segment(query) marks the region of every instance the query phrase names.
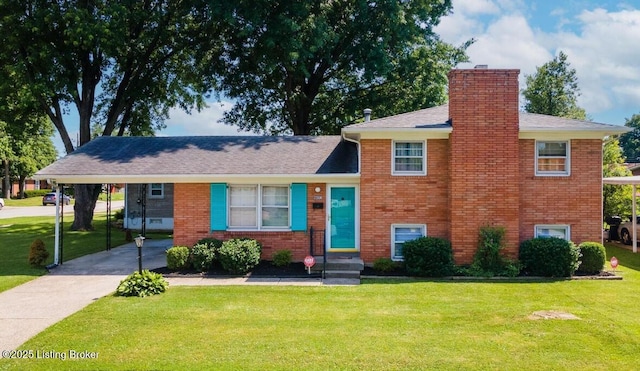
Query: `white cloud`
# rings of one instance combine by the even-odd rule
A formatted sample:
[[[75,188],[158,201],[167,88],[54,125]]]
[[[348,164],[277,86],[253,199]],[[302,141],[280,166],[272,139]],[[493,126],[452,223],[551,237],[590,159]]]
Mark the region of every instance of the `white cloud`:
[[[232,136],[241,135],[256,135],[248,132],[239,132],[237,127],[224,124],[219,122],[223,115],[224,111],[231,108],[233,104],[232,102],[225,101],[221,102],[209,102],[207,106],[199,112],[195,111],[189,114],[177,108],[170,110],[170,117],[166,122],[167,128],[161,132],[157,133],[159,136],[166,135],[210,135],[223,136],[228,135]]]
[[[542,12],[535,12],[535,3],[527,4],[520,0],[453,0],[454,13],[444,18],[436,29],[444,41],[457,45],[466,40],[473,38],[477,41],[467,50],[471,63],[460,65],[459,68],[469,68],[477,64],[488,64],[490,68],[517,68],[521,70],[521,88],[525,75],[535,73],[537,67],[549,61],[562,50],[567,54],[572,67],[576,70],[582,94],[578,103],[597,119],[599,115],[613,123],[624,123],[623,115],[628,117],[640,110],[640,23],[640,10],[624,4],[619,4],[613,9],[592,8],[578,10],[567,8],[550,8],[546,19],[540,19]],[[613,118],[606,113],[615,111],[617,116]]]
[[[584,107],[588,107],[590,111],[597,112],[616,107],[634,109],[639,109],[638,88],[640,84],[640,48],[640,10],[612,12],[602,9],[582,11],[576,18],[579,22],[579,31],[574,33],[561,33],[554,35],[557,39],[557,49],[567,53],[574,68],[576,69],[582,93],[579,103]]]

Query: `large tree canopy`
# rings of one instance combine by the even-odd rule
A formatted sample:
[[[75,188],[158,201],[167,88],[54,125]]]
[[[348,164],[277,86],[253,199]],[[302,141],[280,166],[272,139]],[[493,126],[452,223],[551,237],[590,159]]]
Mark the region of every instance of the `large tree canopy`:
[[[521,91],[525,99],[525,111],[532,113],[536,113],[578,119],[586,120],[586,114],[585,110],[577,105],[577,97],[580,95],[575,68],[570,68],[570,64],[567,60],[567,55],[562,52],[551,61],[546,63],[537,69],[535,74],[526,76],[526,88]]]
[[[125,0],[1,0],[0,5],[0,65],[21,84],[29,87],[29,93],[38,103],[40,108],[51,120],[59,133],[67,153],[92,139],[91,127],[101,127],[101,135],[149,132],[153,127],[161,127],[170,107],[180,106],[186,109],[201,106],[207,86],[204,71],[213,68],[218,40],[215,36],[217,22],[212,22],[214,11],[223,11],[222,7],[210,7],[198,1],[148,0],[135,1]],[[72,229],[90,229],[96,200],[101,189],[100,185],[76,186],[75,220]],[[66,122],[64,112],[76,110],[79,122]],[[74,143],[69,132],[79,131],[79,143]]]
[[[377,116],[438,105],[446,100],[446,73],[459,62],[465,60],[465,45],[457,48],[440,41],[433,28],[451,9],[451,0],[384,0],[375,2],[363,0],[308,1],[288,0],[241,0],[236,2],[235,18],[225,37],[228,41],[225,53],[226,67],[221,77],[221,85],[225,94],[236,101],[231,110],[225,114],[223,121],[249,131],[274,134],[285,133],[298,135],[336,133],[341,126],[353,122],[365,108],[374,108]]]
[[[604,217],[616,215],[621,216],[631,215],[632,193],[632,187],[629,185],[625,186],[605,184],[603,187],[603,213]],[[628,176],[632,174],[624,164],[625,160],[619,141],[617,139],[611,138],[605,143],[603,151],[603,177]]]
[[[624,155],[629,162],[640,162],[640,114],[634,114],[630,119],[626,119],[625,126],[633,129],[633,131],[623,134],[620,138],[620,145],[622,146]]]

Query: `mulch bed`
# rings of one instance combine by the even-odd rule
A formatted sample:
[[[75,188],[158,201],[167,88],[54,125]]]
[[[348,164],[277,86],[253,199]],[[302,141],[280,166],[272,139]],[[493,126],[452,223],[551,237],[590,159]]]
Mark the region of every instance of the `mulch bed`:
[[[292,263],[284,267],[279,267],[275,266],[269,261],[261,261],[258,265],[251,270],[251,272],[245,275],[232,275],[216,263],[208,272],[200,272],[192,270],[186,271],[174,272],[165,267],[154,269],[151,271],[167,276],[172,276],[187,277],[191,276],[204,277],[240,277],[244,276],[259,277],[301,278],[316,277],[320,277],[321,273],[312,271],[309,275],[303,263]]]
[[[306,268],[303,263],[292,263],[284,267],[276,267],[269,261],[263,260],[246,275],[232,275],[223,269],[219,264],[215,264],[208,272],[199,272],[194,270],[174,272],[165,267],[154,269],[152,271],[166,276],[181,277],[240,277],[244,276],[261,277],[298,278],[320,277],[321,273],[313,270],[309,275]],[[405,277],[409,276],[403,268],[399,267],[392,271],[386,272],[375,271],[372,267],[366,266],[360,276],[395,277]],[[613,272],[603,271],[594,275],[575,274],[571,279],[622,279],[622,276],[616,276]],[[479,280],[488,279],[485,277],[457,276],[453,279],[472,280]],[[496,279],[533,279],[539,277],[530,277],[524,276],[506,278],[504,277],[499,277]]]

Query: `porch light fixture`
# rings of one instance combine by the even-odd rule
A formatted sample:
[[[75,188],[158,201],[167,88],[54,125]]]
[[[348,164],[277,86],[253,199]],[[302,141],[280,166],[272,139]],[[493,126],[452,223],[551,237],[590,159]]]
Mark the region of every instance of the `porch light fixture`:
[[[134,240],[136,245],[138,249],[138,264],[139,272],[141,275],[142,271],[142,262],[141,257],[142,259],[141,250],[145,239],[142,235],[138,235]]]

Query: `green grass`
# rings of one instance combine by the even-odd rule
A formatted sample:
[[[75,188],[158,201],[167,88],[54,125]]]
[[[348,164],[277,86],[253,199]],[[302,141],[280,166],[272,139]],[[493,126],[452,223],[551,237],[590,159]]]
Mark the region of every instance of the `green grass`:
[[[18,218],[0,219],[0,292],[4,291],[38,277],[46,273],[45,268],[34,268],[28,264],[28,256],[31,243],[36,239],[41,239],[50,255],[45,265],[53,262],[54,254],[54,217],[22,217]],[[72,216],[65,216],[62,230],[64,239],[64,248],[62,252],[63,262],[88,254],[104,250],[106,246],[106,213],[96,213],[94,219],[94,231],[69,231],[73,220]],[[113,227],[112,232],[112,248],[125,243],[125,233]],[[168,234],[153,234],[149,233],[148,236],[158,238],[169,238]]]
[[[59,369],[122,369],[325,370],[329,369],[352,370],[370,369],[411,370],[433,369],[468,370],[520,369],[567,370],[635,369],[640,359],[640,318],[637,314],[637,300],[640,295],[640,256],[610,245],[607,252],[620,260],[619,272],[623,281],[468,282],[395,280],[364,280],[362,285],[353,287],[288,287],[278,286],[170,287],[167,293],[149,298],[106,297],[44,331],[21,347],[25,350],[61,352],[68,356],[68,350],[97,352],[99,358],[91,360],[0,360],[0,368]],[[579,316],[580,320],[533,320],[528,317],[538,310],[564,311]]]

